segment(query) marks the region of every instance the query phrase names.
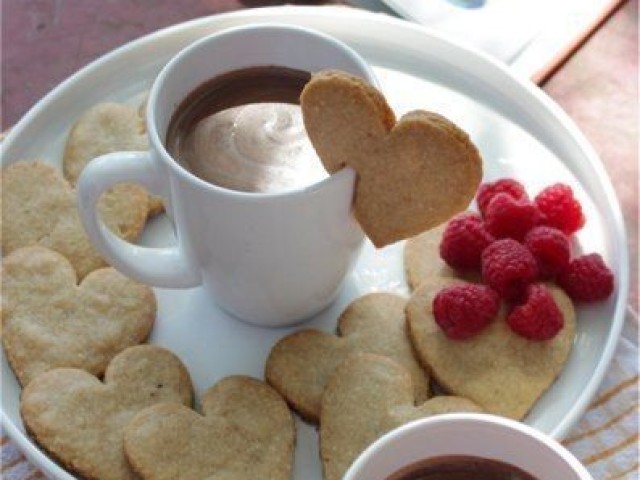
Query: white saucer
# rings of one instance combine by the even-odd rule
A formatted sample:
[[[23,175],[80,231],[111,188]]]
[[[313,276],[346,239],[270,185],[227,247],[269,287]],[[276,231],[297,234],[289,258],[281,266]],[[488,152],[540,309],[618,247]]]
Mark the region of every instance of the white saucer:
[[[350,44],[373,65],[383,89],[398,115],[415,108],[426,108],[446,115],[464,128],[479,147],[484,158],[486,180],[509,174],[523,180],[532,194],[551,182],[562,181],[572,184],[589,220],[577,238],[583,251],[598,251],[614,270],[618,288],[610,300],[591,308],[579,308],[576,342],[564,371],[525,419],[528,424],[557,438],[563,437],[586,409],[609,364],[622,325],[628,287],[627,249],[621,214],[611,185],[594,151],[565,113],[535,86],[518,79],[496,61],[438,38],[424,28],[386,16],[340,7],[278,7],[243,11],[195,20],[154,33],[108,54],[77,73],[40,101],[14,128],[4,141],[2,165],[21,159],[42,159],[60,167],[62,148],[70,126],[82,111],[101,101],[123,101],[138,105],[159,69],[182,47],[205,34],[236,25],[261,22],[293,23],[319,29]],[[150,341],[170,348],[185,362],[190,371],[199,394],[227,374],[247,374],[263,379],[264,360],[275,341],[295,329],[261,329],[242,323],[221,312],[201,290],[156,290],[160,310]],[[363,293],[378,290],[408,294],[402,263],[402,243],[377,251],[367,244],[356,269],[334,305],[303,325],[334,332],[336,317],[348,302]],[[31,461],[51,477],[59,479],[74,478],[47,457],[26,437],[19,413],[19,387],[2,354],[2,419],[4,428]],[[294,479],[320,480],[321,472],[315,427],[299,422]],[[160,219],[148,226],[142,242],[149,245],[168,244],[174,240],[168,220]]]

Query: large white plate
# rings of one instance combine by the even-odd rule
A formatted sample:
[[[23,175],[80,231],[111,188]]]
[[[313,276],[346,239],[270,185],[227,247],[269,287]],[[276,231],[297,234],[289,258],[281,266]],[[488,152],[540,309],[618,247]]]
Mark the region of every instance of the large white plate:
[[[610,300],[597,306],[579,309],[578,328],[574,347],[563,373],[526,418],[527,423],[557,438],[561,438],[585,410],[605,372],[621,329],[628,286],[627,254],[622,219],[610,182],[593,150],[564,112],[537,88],[514,77],[507,69],[488,57],[443,40],[426,29],[388,17],[340,7],[290,7],[252,10],[195,20],[154,33],[110,53],[77,73],[45,97],[17,124],[3,144],[3,166],[19,159],[42,159],[59,166],[63,144],[72,122],[90,105],[108,100],[138,103],[161,67],[181,48],[203,35],[236,25],[258,22],[292,23],[315,28],[340,38],[364,55],[379,76],[382,87],[398,114],[420,107],[434,110],[451,118],[468,131],[483,153],[487,180],[502,175],[513,175],[524,180],[532,193],[551,182],[564,181],[573,185],[589,219],[578,237],[582,250],[600,252],[616,274],[617,290]],[[159,310],[151,342],[166,346],[179,355],[189,368],[199,394],[227,374],[248,374],[262,379],[264,361],[273,343],[293,329],[262,329],[239,322],[220,311],[200,288],[188,290],[156,290]],[[402,243],[377,251],[368,245],[346,287],[333,306],[303,325],[334,332],[337,315],[350,300],[366,292],[380,290],[408,293],[402,266]],[[19,413],[20,389],[2,354],[2,419],[5,429],[31,460],[50,476],[61,479],[73,478],[48,458],[26,437]],[[321,478],[316,428],[298,421],[295,479],[314,480]],[[149,245],[168,244],[174,240],[168,221],[161,219],[150,224],[142,241]]]

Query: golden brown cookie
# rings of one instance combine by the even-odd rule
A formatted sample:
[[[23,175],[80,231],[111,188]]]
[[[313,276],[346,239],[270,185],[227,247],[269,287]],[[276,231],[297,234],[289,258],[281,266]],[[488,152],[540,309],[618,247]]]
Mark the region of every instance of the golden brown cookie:
[[[410,289],[415,290],[425,280],[437,277],[456,277],[456,272],[451,268],[440,258],[439,251],[439,247],[442,235],[446,227],[446,222],[417,236],[408,239],[405,245],[404,256],[405,271]]]
[[[547,285],[564,317],[564,327],[553,339],[545,341],[532,341],[515,334],[505,322],[506,306],[502,306],[496,319],[477,335],[467,340],[453,340],[448,338],[437,325],[433,316],[432,303],[436,294],[446,284],[446,280],[440,280],[424,282],[412,295],[407,306],[407,314],[410,336],[419,359],[441,385],[451,393],[468,398],[484,408],[487,412],[516,419],[522,419],[538,399],[554,381],[563,368],[572,347],[575,334],[575,312],[570,300],[558,287]]]
[[[446,227],[445,223],[414,237],[408,239],[405,245],[404,254],[404,264],[408,283],[411,290],[417,289],[421,283],[441,277],[448,278],[463,278],[469,281],[476,282],[482,281],[480,275],[468,272],[461,274],[450,267],[441,259],[439,252],[439,248],[442,236]]]
[[[304,122],[308,135],[327,171],[333,173],[347,165],[353,167],[358,174],[354,202],[355,216],[375,246],[380,247],[416,235],[440,224],[467,207],[473,198],[482,176],[482,161],[477,150],[465,132],[441,115],[425,111],[409,112],[396,122],[393,113],[380,92],[360,79],[342,72],[329,71],[314,74],[300,96]]]
[[[74,186],[87,163],[96,157],[109,153],[120,151],[145,151],[149,148],[146,133],[146,125],[141,110],[125,104],[113,103],[100,103],[85,111],[74,123],[67,139],[63,156],[63,169],[65,178]],[[115,186],[106,196],[116,196],[121,198],[114,200],[119,203],[135,201],[145,189],[136,185],[128,184]],[[162,201],[155,196],[148,200],[149,215],[155,215],[163,211]],[[133,197],[131,194],[132,190],[138,190]]]
[[[66,368],[52,370],[38,376],[26,386],[21,397],[20,411],[27,431],[48,453],[66,468],[88,479],[115,480],[134,479],[138,478],[129,467],[123,448],[123,432],[126,425],[137,412],[153,404],[169,402],[186,405],[192,404],[192,384],[187,370],[177,357],[170,352],[157,346],[143,345],[129,348],[115,357],[106,370],[104,383],[83,370]]]
[[[443,413],[462,411],[478,412],[482,410],[474,403],[463,398],[450,396],[432,398],[419,406],[414,406],[413,390],[410,375],[401,365],[387,357],[366,353],[355,353],[347,358],[338,368],[329,381],[323,397],[320,426],[320,444],[325,480],[340,480],[353,461],[372,443],[385,433],[401,425],[417,419]]]
[[[407,334],[404,310],[407,302],[405,298],[390,293],[372,293],[359,298],[352,302],[341,315],[338,321],[338,336],[311,329],[301,330],[283,338],[272,349],[266,363],[265,376],[267,380],[304,418],[314,422],[319,420],[321,400],[326,383],[333,372],[350,353],[356,351],[363,351],[389,356],[404,365],[412,376],[416,399],[422,403],[428,396],[428,378],[415,357]]]
[[[2,341],[8,360],[20,383],[25,386],[37,375],[52,368],[65,367],[81,368],[95,375],[102,375],[112,358],[127,347],[143,342],[151,331],[156,312],[155,296],[149,287],[135,283],[111,268],[98,269],[89,274],[78,286],[75,273],[70,263],[60,254],[42,247],[34,246],[16,250],[2,260]]]
[[[95,269],[106,266],[106,262],[92,246],[85,232],[78,215],[75,192],[54,167],[38,161],[21,161],[6,167],[2,174],[2,244],[3,254],[7,255],[18,248],[34,245],[40,245],[54,250],[62,254],[71,262],[80,279]],[[115,234],[129,241],[135,241],[143,230],[147,213],[146,193],[135,190],[129,192],[134,201],[121,202],[118,197],[103,196],[99,203],[98,210],[103,221]]]
[[[189,480],[214,479],[235,480],[254,479],[289,480],[291,476],[295,438],[293,418],[285,403],[277,393],[263,382],[245,376],[235,376],[225,378],[209,389],[202,397],[202,415],[183,406],[166,404],[149,407],[135,416],[125,429],[125,452],[134,470],[146,480]]]

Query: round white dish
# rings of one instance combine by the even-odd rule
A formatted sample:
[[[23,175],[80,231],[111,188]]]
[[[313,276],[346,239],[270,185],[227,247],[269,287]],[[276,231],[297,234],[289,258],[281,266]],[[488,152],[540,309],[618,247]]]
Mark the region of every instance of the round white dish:
[[[62,149],[70,126],[82,111],[100,101],[120,101],[139,105],[158,70],[184,46],[206,34],[237,25],[268,22],[289,23],[315,28],[341,39],[362,54],[374,68],[386,96],[398,114],[421,107],[446,115],[464,128],[478,146],[485,160],[485,180],[509,174],[523,180],[532,195],[551,182],[562,181],[572,185],[587,214],[588,222],[578,236],[579,248],[587,252],[598,251],[612,268],[616,277],[616,293],[606,302],[578,310],[578,326],[574,348],[562,373],[525,419],[526,423],[556,438],[562,438],[588,406],[610,362],[622,325],[628,287],[628,258],[622,217],[611,184],[596,154],[567,115],[536,86],[515,77],[508,69],[485,55],[445,41],[424,28],[383,15],[339,7],[280,7],[249,10],[199,19],[162,30],[121,47],[84,68],[48,94],[14,127],[3,143],[2,166],[21,159],[41,159],[60,167]],[[228,374],[246,374],[262,379],[264,362],[271,346],[281,337],[300,327],[265,329],[245,324],[224,314],[199,288],[184,290],[157,289],[158,317],[150,341],[170,348],[187,364],[198,395]],[[354,297],[377,290],[408,294],[402,263],[402,242],[377,251],[368,243],[343,292],[331,307],[302,325],[334,332],[337,315]],[[2,423],[7,432],[22,449],[27,457],[50,477],[60,479],[73,478],[38,449],[25,434],[19,414],[19,387],[2,353]],[[298,433],[294,472],[294,479],[320,480],[321,474],[316,428],[297,420]],[[174,240],[169,221],[161,218],[150,223],[141,242],[148,245],[168,245]]]

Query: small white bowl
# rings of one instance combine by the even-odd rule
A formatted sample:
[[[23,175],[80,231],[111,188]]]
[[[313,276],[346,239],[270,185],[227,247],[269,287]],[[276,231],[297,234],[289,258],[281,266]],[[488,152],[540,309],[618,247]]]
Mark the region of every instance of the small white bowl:
[[[524,424],[505,418],[487,414],[453,413],[425,418],[402,426],[384,435],[365,450],[350,467],[343,480],[384,480],[402,468],[420,461],[441,456],[456,455],[474,456],[508,463],[528,473],[538,480],[593,480],[584,466],[567,450],[555,440]]]

